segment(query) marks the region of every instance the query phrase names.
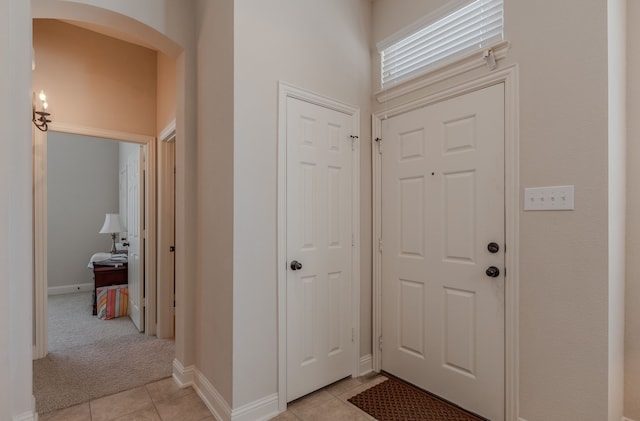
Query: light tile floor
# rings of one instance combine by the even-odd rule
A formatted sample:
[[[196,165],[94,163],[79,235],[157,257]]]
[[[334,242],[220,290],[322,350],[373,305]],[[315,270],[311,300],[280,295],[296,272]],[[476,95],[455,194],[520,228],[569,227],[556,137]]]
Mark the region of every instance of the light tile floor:
[[[352,421],[376,420],[346,400],[384,381],[386,377],[375,373],[357,378],[348,378],[335,383],[299,399],[289,403],[287,410],[270,421]]]
[[[94,400],[68,408],[41,415],[38,421],[196,421],[215,421],[215,419],[192,388],[179,389],[172,378],[167,378],[144,386]]]
[[[68,408],[39,416],[39,421],[217,421],[192,388],[179,389],[171,377],[138,388],[94,400]],[[270,421],[338,421],[347,420],[351,421],[374,420],[374,418],[347,402],[349,398],[385,380],[387,378],[376,373],[362,377],[344,379],[290,403],[287,410]]]

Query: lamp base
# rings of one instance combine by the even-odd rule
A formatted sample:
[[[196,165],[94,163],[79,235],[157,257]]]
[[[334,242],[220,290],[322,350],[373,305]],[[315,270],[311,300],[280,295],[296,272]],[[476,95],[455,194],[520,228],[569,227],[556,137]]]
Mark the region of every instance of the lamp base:
[[[115,254],[117,250],[116,247],[116,239],[117,233],[113,233],[111,234],[112,238],[112,246],[110,252],[111,254]]]

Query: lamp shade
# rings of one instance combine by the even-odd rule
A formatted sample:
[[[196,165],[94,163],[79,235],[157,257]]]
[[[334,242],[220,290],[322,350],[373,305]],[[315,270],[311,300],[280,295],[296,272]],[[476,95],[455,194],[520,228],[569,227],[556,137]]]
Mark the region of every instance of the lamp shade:
[[[123,231],[119,219],[119,214],[106,214],[104,224],[99,232],[100,233],[118,233]]]

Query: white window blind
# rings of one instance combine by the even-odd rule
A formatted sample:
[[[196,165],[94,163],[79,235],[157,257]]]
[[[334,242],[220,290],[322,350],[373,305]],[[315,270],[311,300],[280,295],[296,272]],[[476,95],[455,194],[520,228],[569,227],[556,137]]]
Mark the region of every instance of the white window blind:
[[[435,18],[422,25],[415,31],[399,40],[383,41],[377,46],[381,55],[382,69],[382,88],[396,84],[444,65],[472,52],[489,47],[503,40],[503,0],[475,0]]]

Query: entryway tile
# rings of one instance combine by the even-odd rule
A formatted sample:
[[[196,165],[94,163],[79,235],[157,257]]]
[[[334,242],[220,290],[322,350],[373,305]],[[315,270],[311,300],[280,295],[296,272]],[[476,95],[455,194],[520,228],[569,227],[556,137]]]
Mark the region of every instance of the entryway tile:
[[[187,395],[194,392],[191,387],[182,388],[178,387],[172,377],[151,383],[146,385],[146,388],[152,400],[156,403],[165,400]]]
[[[145,387],[144,386],[95,400],[90,402],[91,413],[92,421],[110,421],[122,416],[133,413],[140,410],[148,408],[153,403]]]
[[[332,394],[332,395],[337,396],[350,390],[358,386],[362,385],[362,378],[348,378],[337,382],[325,388],[325,390]]]
[[[299,416],[299,413],[318,406],[334,398],[332,394],[323,389],[312,393],[299,399],[294,401],[288,405],[288,409],[296,415]]]
[[[286,411],[271,419],[268,421],[299,421],[299,419],[294,413],[289,410]]]
[[[129,414],[124,415],[111,421],[162,421],[160,417],[153,404],[149,404],[147,408],[142,409]]]
[[[336,398],[332,398],[332,399],[318,406],[310,408],[307,408],[295,413],[302,421],[367,421],[370,419],[351,406]]]
[[[174,397],[174,398],[162,401],[156,403],[156,407],[161,417],[162,421],[200,421],[212,415],[200,398],[195,392],[193,392],[182,396]]]

